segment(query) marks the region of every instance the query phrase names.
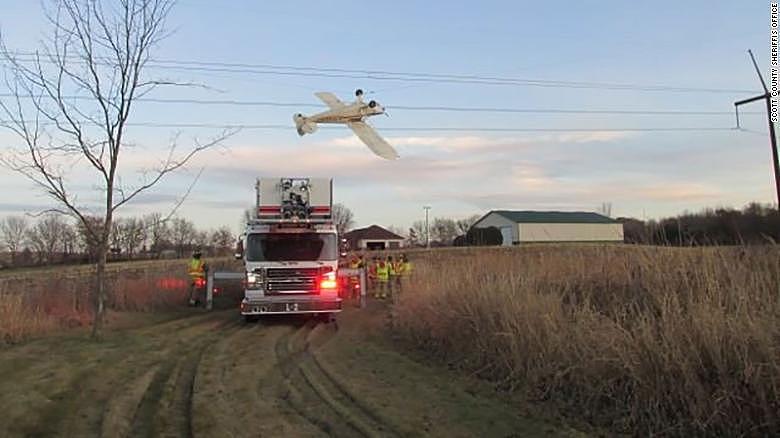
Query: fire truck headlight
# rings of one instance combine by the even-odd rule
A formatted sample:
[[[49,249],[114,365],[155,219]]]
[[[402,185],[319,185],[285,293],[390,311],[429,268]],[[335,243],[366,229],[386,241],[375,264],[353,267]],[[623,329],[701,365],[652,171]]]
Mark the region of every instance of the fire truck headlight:
[[[251,272],[247,272],[246,279],[246,285],[247,289],[260,289],[262,286],[262,275],[257,273]]]

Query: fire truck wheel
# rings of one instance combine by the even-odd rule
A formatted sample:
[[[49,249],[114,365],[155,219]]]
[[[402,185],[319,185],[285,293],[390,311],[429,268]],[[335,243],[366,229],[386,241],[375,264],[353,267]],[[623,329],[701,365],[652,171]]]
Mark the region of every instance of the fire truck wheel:
[[[244,319],[245,323],[254,323],[258,321],[258,317],[255,315],[244,315]]]

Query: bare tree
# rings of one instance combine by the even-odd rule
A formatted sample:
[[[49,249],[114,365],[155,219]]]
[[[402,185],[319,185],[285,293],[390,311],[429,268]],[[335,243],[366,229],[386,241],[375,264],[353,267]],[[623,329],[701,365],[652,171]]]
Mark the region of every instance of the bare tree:
[[[190,248],[194,243],[196,236],[196,231],[193,223],[183,218],[174,218],[171,223],[171,238],[178,257],[183,257],[185,250]]]
[[[193,242],[195,246],[205,250],[205,248],[209,246],[210,240],[210,234],[206,231],[196,230],[194,234],[194,238]]]
[[[90,262],[94,262],[98,260],[98,248],[97,235],[91,231],[105,223],[102,218],[95,216],[86,216],[84,220],[77,222],[77,232],[82,250],[88,257]]]
[[[10,216],[5,218],[0,224],[0,232],[2,235],[2,240],[11,257],[11,264],[15,266],[17,262],[17,256],[27,242],[27,234],[29,226],[29,222],[25,217],[19,216]]]
[[[233,235],[229,228],[224,226],[212,232],[210,242],[213,247],[214,247],[218,254],[223,255],[230,253],[232,250],[235,240]]]
[[[420,243],[419,240],[419,236],[418,231],[414,228],[416,227],[411,227],[408,229],[407,246],[416,246]]]
[[[122,247],[122,227],[121,220],[117,219],[113,219],[111,226],[111,230],[109,236],[109,240],[110,244],[109,251],[116,254],[121,253]]]
[[[413,222],[413,223],[409,233],[411,239],[414,235],[414,242],[411,244],[424,244],[426,241],[426,236],[427,234],[425,221],[420,220]]]
[[[68,260],[72,257],[75,251],[77,239],[77,233],[75,228],[72,224],[68,223],[66,227],[62,231],[61,239],[62,243],[62,249],[64,258]]]
[[[343,235],[354,226],[354,216],[351,210],[347,207],[340,203],[338,203],[333,205],[332,210],[332,219],[339,235]]]
[[[92,0],[54,0],[52,9],[46,11],[51,33],[34,56],[21,56],[0,45],[0,53],[13,77],[5,81],[13,98],[8,102],[0,101],[1,124],[18,135],[23,145],[19,150],[2,158],[3,163],[41,187],[58,205],[51,210],[76,218],[95,250],[96,262],[94,300],[93,338],[100,338],[107,294],[105,269],[109,247],[109,239],[115,212],[138,195],[154,186],[170,173],[182,167],[196,154],[216,144],[227,136],[226,132],[204,144],[198,142],[187,152],[177,153],[175,140],[157,168],[146,170],[136,185],[123,184],[120,156],[128,149],[127,126],[135,101],[162,85],[186,85],[146,77],[146,68],[153,50],[167,35],[164,26],[174,0],[123,0],[116,2],[103,2]],[[76,170],[84,176],[85,168],[92,172],[91,176],[98,184],[100,199],[97,205],[86,204],[76,193],[76,185],[69,180],[69,171]]]
[[[122,249],[131,260],[133,257],[143,244],[146,238],[147,229],[142,219],[131,217],[120,220],[118,229],[119,235],[119,243]]]
[[[146,227],[146,240],[148,244],[148,250],[154,253],[158,253],[162,250],[168,248],[171,244],[171,230],[165,218],[159,213],[152,213],[145,216],[143,220]]]
[[[435,218],[431,226],[431,234],[433,239],[443,245],[451,245],[458,232],[456,222],[455,220],[448,218]]]
[[[456,223],[459,233],[465,235],[471,227],[474,224],[480,219],[481,215],[473,215],[466,218],[457,220]]]
[[[57,259],[57,255],[64,252],[63,243],[63,237],[67,234],[70,227],[59,214],[50,213],[41,217],[29,231],[28,237],[33,248],[37,255],[38,263],[53,264]]]

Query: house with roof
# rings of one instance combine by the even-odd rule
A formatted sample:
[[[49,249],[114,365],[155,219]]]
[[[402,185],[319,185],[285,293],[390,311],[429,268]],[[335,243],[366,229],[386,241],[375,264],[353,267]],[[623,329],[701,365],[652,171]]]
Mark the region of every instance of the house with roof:
[[[503,245],[507,246],[518,244],[538,242],[622,242],[624,238],[623,224],[609,217],[593,212],[533,211],[492,210],[474,223],[473,227],[478,228],[496,227],[500,230],[503,238]]]
[[[360,249],[375,250],[396,249],[404,246],[404,237],[398,235],[388,230],[376,225],[372,225],[365,228],[355,229],[346,233],[342,238],[346,239],[350,249]]]

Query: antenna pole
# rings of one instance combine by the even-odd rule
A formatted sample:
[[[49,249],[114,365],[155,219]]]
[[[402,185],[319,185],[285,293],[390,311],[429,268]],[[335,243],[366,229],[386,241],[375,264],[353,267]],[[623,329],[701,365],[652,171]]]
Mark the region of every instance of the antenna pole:
[[[773,168],[775,180],[775,187],[777,199],[777,207],[780,211],[780,164],[778,161],[778,153],[777,149],[775,128],[772,119],[771,93],[769,91],[753,54],[752,51],[748,50],[750,56],[754,67],[758,76],[764,92],[764,94],[745,99],[734,103],[737,114],[737,127],[739,129],[738,106],[760,100],[765,100],[769,130],[770,144],[772,154]]]

